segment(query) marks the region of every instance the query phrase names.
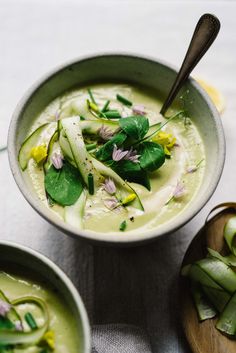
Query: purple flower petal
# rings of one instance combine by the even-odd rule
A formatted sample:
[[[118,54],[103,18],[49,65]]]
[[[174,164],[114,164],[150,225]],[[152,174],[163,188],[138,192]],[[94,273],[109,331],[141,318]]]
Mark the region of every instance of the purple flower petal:
[[[181,182],[179,181],[177,184],[175,189],[173,193],[173,197],[176,199],[181,198],[185,193],[186,195],[186,190],[185,185]]]
[[[15,329],[18,331],[23,331],[23,326],[21,322],[22,321],[19,321],[15,322]]]
[[[11,304],[8,303],[0,299],[0,316],[5,317],[11,309]]]
[[[144,115],[146,114],[145,109],[146,108],[142,105],[134,105],[132,109],[134,114],[137,115]]]
[[[61,153],[59,152],[54,152],[51,157],[51,159],[50,157],[52,163],[56,169],[61,169],[63,165],[63,157]]]
[[[110,194],[112,195],[116,193],[116,187],[114,181],[112,179],[108,178],[109,179],[105,179],[104,186],[105,191]]]
[[[55,119],[57,122],[60,118],[61,111],[59,110],[57,110],[55,114]]]
[[[197,171],[198,167],[196,165],[194,166],[189,166],[187,169],[187,173],[193,173]]]
[[[115,161],[119,161],[121,160],[127,155],[128,151],[123,151],[122,149],[118,149],[116,144],[115,144],[113,149],[112,158]]]
[[[106,141],[112,138],[114,134],[112,130],[111,130],[107,127],[103,125],[97,130],[99,131],[97,131],[99,135],[102,139]]]
[[[114,197],[112,197],[112,198],[104,200],[104,204],[107,208],[111,210],[118,206],[118,200]]]
[[[136,150],[135,149],[134,151],[132,146],[124,158],[125,160],[129,160],[133,162],[134,163],[139,163],[139,159],[137,159],[141,156],[139,155],[138,155]]]

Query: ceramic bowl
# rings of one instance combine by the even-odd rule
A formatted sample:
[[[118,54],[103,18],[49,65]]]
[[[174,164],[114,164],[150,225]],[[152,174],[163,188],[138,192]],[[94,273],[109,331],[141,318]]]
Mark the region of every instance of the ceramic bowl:
[[[21,100],[14,113],[9,130],[8,147],[10,164],[15,180],[24,196],[31,205],[40,215],[65,233],[101,244],[132,245],[152,240],[162,235],[172,232],[185,224],[202,208],[214,192],[220,178],[224,164],[225,152],[225,142],[220,117],[209,97],[193,79],[188,79],[179,95],[187,91],[187,99],[185,99],[186,109],[200,132],[206,151],[206,164],[205,173],[200,190],[190,204],[176,217],[154,229],[141,232],[137,230],[121,234],[117,233],[104,234],[86,230],[76,230],[61,220],[37,198],[35,193],[25,179],[19,167],[17,157],[20,146],[25,138],[32,121],[44,108],[50,102],[59,95],[76,86],[83,85],[93,82],[127,82],[142,85],[156,91],[158,96],[166,97],[176,76],[176,71],[168,65],[152,59],[122,54],[108,54],[79,59],[74,62],[66,64],[49,73],[42,79],[34,84]]]
[[[4,241],[0,241],[0,270],[5,270],[5,266],[22,269],[21,266],[27,273],[27,269],[31,279],[33,275],[40,280],[50,284],[56,291],[71,311],[76,321],[78,335],[80,339],[80,348],[79,352],[84,353],[90,353],[91,344],[90,343],[90,327],[86,311],[84,305],[78,292],[70,280],[62,270],[49,259],[41,254],[27,247],[14,243]]]

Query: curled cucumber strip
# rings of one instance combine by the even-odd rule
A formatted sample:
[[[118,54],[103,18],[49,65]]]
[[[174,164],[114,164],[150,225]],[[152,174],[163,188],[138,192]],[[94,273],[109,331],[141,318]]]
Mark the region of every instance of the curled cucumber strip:
[[[236,216],[232,216],[226,224],[224,230],[224,237],[228,246],[232,253],[236,256],[236,237],[235,239],[236,233]]]
[[[37,329],[27,332],[7,330],[0,330],[0,340],[1,344],[6,345],[10,345],[23,344],[27,345],[31,344],[35,344],[40,341],[43,336],[47,330],[49,325],[49,315],[46,304],[42,299],[34,297],[28,296],[12,301],[11,303],[14,307],[27,303],[32,303],[39,307],[43,313],[44,319],[44,324]]]

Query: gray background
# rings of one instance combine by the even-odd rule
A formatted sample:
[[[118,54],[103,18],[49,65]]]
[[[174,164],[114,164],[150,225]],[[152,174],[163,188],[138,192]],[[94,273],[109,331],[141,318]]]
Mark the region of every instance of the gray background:
[[[236,168],[236,119],[235,115],[236,107],[236,68],[236,28],[235,21],[236,5],[235,1],[178,1],[118,0],[102,1],[42,0],[38,1],[22,0],[0,0],[0,146],[5,145],[9,122],[14,108],[24,92],[36,79],[56,65],[79,56],[107,51],[127,51],[131,53],[146,54],[166,61],[179,67],[197,20],[205,11],[217,14],[222,23],[221,33],[209,52],[199,65],[194,74],[207,80],[221,90],[227,101],[226,110],[222,117],[227,142],[227,158],[222,178],[214,195],[208,203],[193,220],[176,233],[159,239],[154,244],[132,249],[95,248],[64,235],[42,219],[32,209],[23,198],[16,186],[9,169],[6,151],[0,153],[0,238],[21,243],[40,251],[49,257],[67,273],[79,290],[85,303],[92,324],[98,325],[94,331],[94,343],[100,353],[99,343],[106,333],[101,324],[114,323],[135,325],[136,334],[144,335],[144,331],[138,330],[144,328],[147,335],[147,346],[137,345],[137,352],[149,351],[148,344],[150,338],[153,353],[188,352],[179,320],[179,310],[177,298],[178,273],[183,256],[189,243],[203,223],[207,213],[216,203],[236,200],[235,174]],[[129,331],[130,327],[109,326],[116,343],[124,338],[123,333]],[[126,352],[117,346],[112,347],[110,352]],[[114,333],[124,330],[117,340]]]

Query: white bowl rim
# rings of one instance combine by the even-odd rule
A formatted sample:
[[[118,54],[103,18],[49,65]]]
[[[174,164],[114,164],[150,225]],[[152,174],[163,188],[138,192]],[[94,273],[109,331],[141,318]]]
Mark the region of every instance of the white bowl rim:
[[[203,97],[212,113],[213,119],[216,127],[218,138],[219,153],[214,175],[212,178],[208,191],[198,202],[194,202],[193,206],[181,213],[181,217],[176,217],[169,221],[157,227],[150,230],[145,230],[141,235],[139,229],[127,232],[121,234],[117,232],[104,233],[99,233],[89,230],[78,230],[58,218],[59,219],[49,217],[43,204],[39,209],[38,203],[26,186],[18,164],[17,154],[15,152],[15,138],[17,131],[17,126],[18,118],[30,98],[40,86],[64,69],[77,63],[104,57],[108,58],[123,57],[134,59],[138,59],[156,64],[164,66],[176,73],[176,68],[158,59],[148,56],[144,56],[122,52],[106,52],[93,55],[79,57],[64,63],[51,70],[38,80],[28,89],[19,102],[13,114],[8,133],[8,154],[10,166],[15,180],[18,186],[25,198],[30,204],[42,217],[65,233],[77,238],[78,237],[95,243],[104,244],[131,245],[147,242],[175,231],[191,220],[205,205],[216,189],[222,173],[225,159],[225,139],[221,120],[218,111],[209,97],[204,90],[192,77],[187,80],[198,92]]]
[[[36,258],[41,262],[45,264],[54,274],[56,274],[67,288],[71,294],[77,307],[80,314],[81,320],[81,324],[83,332],[84,346],[83,353],[91,353],[91,333],[89,321],[87,313],[84,304],[80,295],[78,291],[72,282],[63,270],[51,260],[46,256],[39,252],[27,246],[22,245],[18,243],[2,240],[0,240],[0,246],[6,246],[14,249],[19,250],[32,256]],[[26,266],[23,264],[22,262],[22,266]]]

